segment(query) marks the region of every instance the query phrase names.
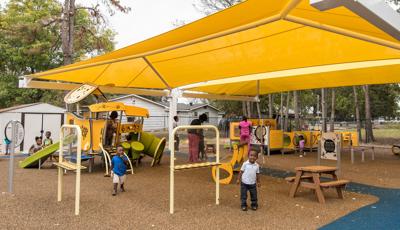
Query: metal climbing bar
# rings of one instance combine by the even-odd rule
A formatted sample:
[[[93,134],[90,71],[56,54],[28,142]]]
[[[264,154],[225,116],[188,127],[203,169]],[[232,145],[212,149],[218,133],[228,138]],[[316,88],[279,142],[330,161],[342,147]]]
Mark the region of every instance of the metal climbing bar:
[[[211,167],[216,166],[216,178],[215,182],[216,186],[216,205],[220,204],[219,203],[219,177],[220,179],[219,172],[220,161],[219,140],[219,132],[217,127],[211,125],[193,126],[179,126],[173,129],[171,137],[174,144],[174,140],[175,134],[178,130],[187,129],[211,129],[215,130],[216,136],[216,155],[215,162],[205,162],[179,165],[175,165],[175,152],[174,145],[170,145],[171,156],[170,157],[170,214],[174,214],[174,172],[178,170]]]

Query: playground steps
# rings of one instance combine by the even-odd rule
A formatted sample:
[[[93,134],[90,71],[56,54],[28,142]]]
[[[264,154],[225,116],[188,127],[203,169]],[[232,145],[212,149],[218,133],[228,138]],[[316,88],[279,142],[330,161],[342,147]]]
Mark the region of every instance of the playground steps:
[[[188,169],[201,168],[213,166],[217,166],[221,165],[221,163],[211,162],[202,162],[200,163],[187,164],[179,165],[174,166],[174,170],[181,170]]]
[[[73,171],[78,169],[79,168],[77,164],[69,162],[60,162],[62,163],[56,162],[58,163],[52,163],[58,167],[68,170]],[[86,169],[86,167],[81,165],[80,167],[81,171],[82,169]]]

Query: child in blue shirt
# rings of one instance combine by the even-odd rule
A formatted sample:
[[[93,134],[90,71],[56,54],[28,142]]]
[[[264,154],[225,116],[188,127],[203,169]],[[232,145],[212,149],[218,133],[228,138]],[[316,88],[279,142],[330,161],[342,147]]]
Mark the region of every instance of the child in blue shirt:
[[[121,192],[125,192],[124,185],[124,183],[126,179],[126,175],[127,165],[126,167],[127,160],[126,156],[124,154],[124,150],[122,146],[118,144],[117,149],[117,155],[116,155],[112,158],[111,167],[111,174],[113,181],[114,188],[112,194],[114,197],[117,193],[118,185],[119,183],[120,185]]]
[[[257,186],[259,187],[261,186],[260,182],[259,169],[259,165],[255,162],[258,158],[258,153],[254,151],[250,151],[248,161],[244,162],[241,168],[238,178],[237,183],[241,185],[241,207],[243,211],[247,211],[247,193],[249,190],[251,201],[251,209],[255,211],[258,207],[257,190]]]

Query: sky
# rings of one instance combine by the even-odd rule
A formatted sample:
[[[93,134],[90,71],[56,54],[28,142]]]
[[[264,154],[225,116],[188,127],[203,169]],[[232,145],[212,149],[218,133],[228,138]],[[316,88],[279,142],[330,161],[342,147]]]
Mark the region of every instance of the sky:
[[[162,33],[171,30],[175,28],[174,23],[176,20],[190,22],[205,16],[193,8],[193,4],[199,0],[120,0],[123,5],[131,8],[130,12],[126,14],[119,12],[117,12],[112,16],[107,15],[109,26],[118,34],[115,36],[116,48],[117,49],[124,47],[138,42]],[[96,2],[96,0],[79,0],[79,3],[86,4]]]

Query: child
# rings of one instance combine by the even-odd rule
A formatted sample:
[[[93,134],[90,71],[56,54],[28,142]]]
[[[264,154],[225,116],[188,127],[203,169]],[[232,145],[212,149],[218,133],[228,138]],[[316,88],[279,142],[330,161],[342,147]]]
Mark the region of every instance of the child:
[[[303,157],[303,155],[305,156],[304,148],[305,144],[305,141],[303,136],[301,134],[299,137],[299,145],[300,157]]]
[[[53,141],[51,137],[51,133],[50,131],[46,131],[45,136],[45,138],[43,142],[43,147],[46,147],[53,144]]]
[[[122,146],[123,145],[118,145],[117,148],[117,155],[116,155],[112,158],[111,167],[112,173],[111,171],[111,176],[113,181],[114,189],[112,194],[114,197],[117,193],[118,184],[120,184],[121,192],[125,192],[124,185],[126,175],[127,166],[126,168],[127,159],[125,155],[124,154],[124,150]]]
[[[36,136],[35,139],[35,144],[32,145],[29,150],[29,155],[32,155],[43,148],[42,145],[42,138],[38,136]]]
[[[51,133],[50,131],[46,131],[45,136],[45,138],[43,142],[43,148],[45,148],[53,144],[53,141],[51,137]],[[53,155],[51,154],[49,158],[51,158],[48,160],[53,161]]]
[[[251,209],[255,211],[258,207],[257,190],[257,186],[259,187],[261,186],[260,181],[259,172],[259,165],[255,162],[258,158],[258,153],[252,150],[249,154],[249,159],[245,162],[243,164],[240,171],[238,178],[237,183],[241,185],[241,205],[242,211],[247,211],[247,191],[251,192],[250,193],[251,203]]]
[[[247,143],[248,147],[248,153],[250,153],[250,136],[252,127],[252,123],[249,121],[248,121],[246,116],[243,116],[242,120],[239,124],[240,134],[240,143],[243,144]]]

